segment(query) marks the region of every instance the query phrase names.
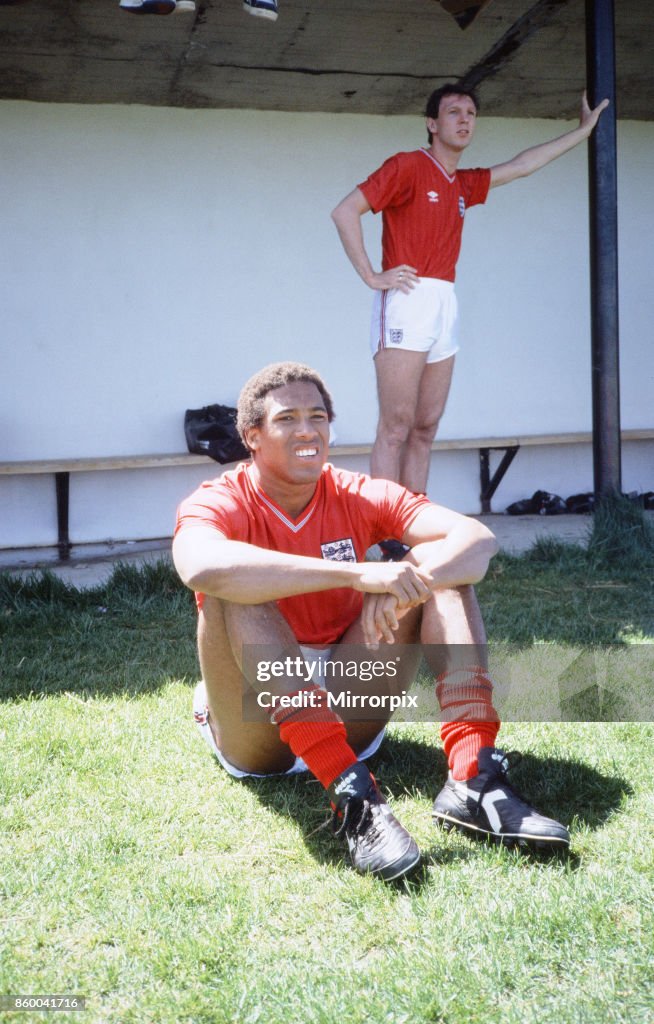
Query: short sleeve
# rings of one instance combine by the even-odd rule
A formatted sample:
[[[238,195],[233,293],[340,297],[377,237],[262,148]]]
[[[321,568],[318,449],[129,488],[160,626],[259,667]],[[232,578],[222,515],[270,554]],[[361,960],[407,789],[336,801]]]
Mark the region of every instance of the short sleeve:
[[[463,193],[466,208],[485,203],[487,198],[490,187],[491,173],[489,168],[477,168],[475,169],[468,169],[457,172],[457,176]]]
[[[212,527],[229,539],[241,539],[239,526],[243,519],[242,510],[232,494],[221,484],[220,480],[205,482],[178,506],[174,536],[184,529],[197,526]]]
[[[364,477],[361,489],[361,497],[373,504],[376,509],[376,531],[379,535],[377,539],[392,538],[400,539],[422,509],[432,504],[425,495],[417,495],[398,484],[391,481]]]
[[[409,154],[400,153],[393,156],[387,160],[363,182],[357,185],[364,195],[372,210],[376,213],[389,206],[401,206],[412,198],[413,190],[413,182],[412,177],[408,171],[406,158]]]

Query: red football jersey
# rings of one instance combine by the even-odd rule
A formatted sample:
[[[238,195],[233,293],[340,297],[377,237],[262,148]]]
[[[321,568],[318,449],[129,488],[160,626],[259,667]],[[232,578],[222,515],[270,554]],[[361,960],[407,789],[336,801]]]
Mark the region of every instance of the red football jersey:
[[[458,170],[451,176],[426,148],[415,151],[395,154],[358,186],[374,212],[383,212],[382,265],[384,271],[404,263],[416,268],[419,276],[454,281],[456,266],[460,250],[464,216],[466,208],[486,202],[490,184],[490,169]]]
[[[416,495],[397,484],[325,465],[311,501],[296,520],[291,519],[253,482],[249,463],[243,463],[216,480],[205,482],[179,506],[175,532],[198,525],[214,527],[228,539],[249,543],[265,549],[313,557],[356,562],[363,562],[367,548],[385,538],[400,538],[421,509],[431,504],[426,497]],[[326,645],[337,641],[361,612],[363,594],[349,588],[338,588],[281,599],[277,603],[298,641],[308,645]],[[201,608],[202,595],[196,595]]]

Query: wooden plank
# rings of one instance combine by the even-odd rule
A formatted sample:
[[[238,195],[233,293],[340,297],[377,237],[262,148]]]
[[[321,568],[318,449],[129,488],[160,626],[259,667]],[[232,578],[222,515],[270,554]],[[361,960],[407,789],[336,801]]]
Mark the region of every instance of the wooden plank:
[[[23,474],[38,474],[60,472],[88,472],[95,471],[152,468],[199,464],[217,464],[207,456],[186,453],[122,456],[87,458],[71,458],[0,463],[0,475]]]
[[[63,472],[85,472],[201,465],[213,466],[218,474],[223,467],[207,456],[185,453],[178,453],[53,459],[0,462],[0,475],[27,475]],[[593,434],[589,431],[567,433],[497,437],[453,439],[438,439],[432,445],[432,451],[478,450],[484,448],[505,448],[587,443],[591,443]],[[369,455],[373,443],[335,445],[329,449],[329,461],[348,456]],[[622,431],[622,441],[637,441],[654,439],[654,428],[640,428]]]
[[[510,437],[500,437],[442,440],[435,441],[432,445],[432,451],[447,450],[456,450],[490,448],[506,448],[516,446],[522,447],[588,443],[592,443],[592,432],[588,431],[535,435],[517,435]],[[637,441],[654,439],[654,428],[624,430],[621,434],[622,441]]]

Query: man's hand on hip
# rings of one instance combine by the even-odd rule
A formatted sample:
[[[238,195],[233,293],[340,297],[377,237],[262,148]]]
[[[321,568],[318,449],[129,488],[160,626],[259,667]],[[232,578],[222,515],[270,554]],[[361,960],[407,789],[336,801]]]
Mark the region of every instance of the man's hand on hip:
[[[374,273],[367,283],[375,290],[387,290],[395,288],[408,295],[419,282],[419,277],[415,268],[404,264],[380,273]]]

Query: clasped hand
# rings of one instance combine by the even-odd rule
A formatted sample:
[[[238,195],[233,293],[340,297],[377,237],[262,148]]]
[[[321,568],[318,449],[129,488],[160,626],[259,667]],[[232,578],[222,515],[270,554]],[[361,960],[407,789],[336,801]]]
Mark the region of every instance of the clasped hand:
[[[388,643],[394,643],[394,631],[397,630],[402,613],[427,601],[432,592],[428,575],[407,561],[400,562],[375,562],[365,563],[357,588],[365,593],[361,622],[366,644],[375,648],[381,640]]]

